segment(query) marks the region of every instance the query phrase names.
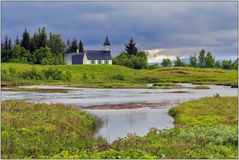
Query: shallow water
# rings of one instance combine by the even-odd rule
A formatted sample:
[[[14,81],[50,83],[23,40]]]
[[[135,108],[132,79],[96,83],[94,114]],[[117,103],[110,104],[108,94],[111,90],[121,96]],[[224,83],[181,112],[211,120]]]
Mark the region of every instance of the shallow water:
[[[137,109],[133,109],[111,110],[90,110],[90,113],[102,118],[104,120],[104,124],[103,128],[100,129],[98,135],[100,135],[104,137],[110,142],[111,142],[119,137],[123,137],[127,136],[128,133],[135,133],[140,136],[146,135],[150,128],[164,129],[173,127],[173,118],[168,115],[168,109],[156,109],[144,108],[141,108]]]
[[[145,135],[151,127],[160,129],[173,127],[173,119],[167,113],[170,107],[182,102],[208,96],[212,96],[218,93],[222,96],[237,96],[237,88],[230,88],[229,86],[207,85],[211,89],[192,89],[188,88],[176,89],[106,89],[84,88],[78,88],[63,86],[21,86],[27,88],[44,88],[71,89],[72,91],[68,93],[52,93],[22,92],[2,91],[1,97],[2,101],[13,99],[16,100],[22,100],[40,103],[55,103],[74,104],[80,107],[84,107],[94,105],[114,104],[129,103],[164,103],[168,105],[161,109],[151,109],[147,108],[116,110],[89,110],[89,112],[101,118],[105,121],[105,125],[100,129],[99,134],[111,141],[118,137],[125,137],[129,132],[133,132],[139,135]],[[193,87],[198,85],[186,84],[180,84],[186,87]],[[186,93],[171,93],[169,92],[183,91]]]

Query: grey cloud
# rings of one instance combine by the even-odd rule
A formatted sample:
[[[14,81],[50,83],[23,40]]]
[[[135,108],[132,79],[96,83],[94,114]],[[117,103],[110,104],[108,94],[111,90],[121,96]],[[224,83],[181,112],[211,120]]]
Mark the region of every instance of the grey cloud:
[[[237,16],[236,7],[236,3],[230,2],[176,2],[132,3],[99,3],[75,2],[71,3],[65,2],[30,2],[24,3],[4,2],[2,15],[3,33],[8,33],[11,37],[15,38],[16,34],[20,35],[26,25],[32,34],[39,27],[46,26],[48,31],[55,33],[61,33],[64,39],[76,37],[83,40],[86,45],[91,46],[97,46],[101,45],[105,35],[109,35],[110,40],[112,44],[113,52],[118,53],[124,49],[124,45],[132,35],[136,40],[137,44],[140,49],[171,48],[199,48],[203,47],[220,56],[224,54],[226,56],[236,56],[236,21]],[[173,54],[177,55],[182,53],[174,51]]]

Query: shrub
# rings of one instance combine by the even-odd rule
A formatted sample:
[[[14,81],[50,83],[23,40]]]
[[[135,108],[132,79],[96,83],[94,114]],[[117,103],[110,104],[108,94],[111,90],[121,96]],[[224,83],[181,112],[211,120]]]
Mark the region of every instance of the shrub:
[[[49,80],[64,80],[66,76],[64,74],[61,70],[59,70],[56,68],[50,68],[46,70],[44,70],[42,71],[45,78]]]
[[[220,94],[217,93],[212,96],[214,97],[220,97]]]
[[[7,70],[3,69],[1,69],[1,74],[7,74]]]
[[[20,77],[24,79],[28,79],[28,80],[32,79],[36,80],[40,80],[44,78],[42,74],[39,72],[33,67],[32,66],[31,70],[26,71],[21,74]]]
[[[111,78],[114,80],[119,80],[123,81],[125,78],[123,75],[119,74],[115,75]]]
[[[156,64],[152,64],[154,65],[149,65],[148,68],[150,70],[157,69],[161,68]]]
[[[10,75],[16,75],[16,69],[14,68],[9,68],[9,71]]]
[[[95,80],[96,77],[95,74],[91,74],[91,79]]]
[[[139,80],[150,83],[154,83],[159,81],[158,77],[152,76],[145,76],[141,78],[139,78]]]
[[[85,72],[82,76],[82,80],[84,81],[88,79],[88,77],[86,73]]]
[[[231,84],[231,88],[238,88],[238,83],[236,82]]]
[[[68,70],[65,75],[65,80],[67,81],[71,81],[72,79],[72,75]]]
[[[113,58],[113,64],[120,65],[135,69],[143,69],[148,68],[147,61],[147,56],[144,52],[140,51],[138,52],[136,53],[138,54],[132,55],[127,54],[129,53],[123,52],[119,55]]]
[[[210,89],[210,87],[206,86],[197,86],[192,89]]]

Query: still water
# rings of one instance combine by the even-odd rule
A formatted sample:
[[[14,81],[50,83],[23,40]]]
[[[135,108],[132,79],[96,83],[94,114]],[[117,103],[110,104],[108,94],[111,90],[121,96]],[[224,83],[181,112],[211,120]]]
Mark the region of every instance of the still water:
[[[112,141],[118,137],[125,137],[129,133],[135,133],[138,135],[145,135],[151,127],[161,129],[173,127],[173,119],[167,113],[169,108],[182,102],[208,96],[212,96],[218,93],[222,96],[237,96],[237,88],[231,88],[227,86],[211,85],[207,85],[211,89],[204,89],[200,90],[188,88],[174,89],[105,89],[83,88],[79,88],[63,86],[21,86],[27,88],[44,88],[71,89],[72,91],[68,93],[52,93],[22,92],[2,91],[1,97],[2,101],[13,99],[16,100],[22,100],[40,103],[55,103],[74,104],[82,108],[88,106],[99,105],[130,103],[164,103],[165,105],[161,109],[139,108],[141,109],[105,110],[89,110],[90,113],[103,119],[105,123],[103,127],[100,129],[98,134],[106,138],[110,141]],[[192,87],[197,86],[190,84],[179,84],[188,87]],[[182,93],[174,93],[176,92],[184,92]]]

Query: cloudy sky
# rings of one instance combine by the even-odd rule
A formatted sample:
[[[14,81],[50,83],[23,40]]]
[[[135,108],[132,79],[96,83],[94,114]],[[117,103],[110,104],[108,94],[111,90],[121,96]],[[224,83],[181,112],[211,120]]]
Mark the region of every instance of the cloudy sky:
[[[132,35],[136,41],[138,48],[146,50],[150,58],[150,62],[157,62],[163,57],[173,58],[177,55],[183,58],[198,52],[202,48],[213,53],[218,59],[227,58],[237,58],[237,6],[236,2],[146,2],[81,2],[2,2],[2,35],[8,34],[11,38],[15,39],[16,35],[21,36],[25,26],[32,35],[38,28],[45,26],[48,32],[60,33],[65,41],[68,38],[74,38],[81,39],[84,43],[86,49],[100,49],[107,34],[112,45],[111,45],[113,56],[124,50],[124,45]]]

